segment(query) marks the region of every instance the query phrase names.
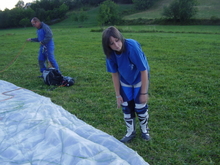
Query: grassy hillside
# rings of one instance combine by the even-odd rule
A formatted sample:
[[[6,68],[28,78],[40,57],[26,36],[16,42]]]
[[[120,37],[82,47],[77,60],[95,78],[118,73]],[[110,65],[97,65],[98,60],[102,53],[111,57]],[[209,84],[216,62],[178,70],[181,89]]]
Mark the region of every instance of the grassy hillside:
[[[79,27],[84,26],[82,27],[96,26],[98,25],[97,18],[97,16],[99,8],[93,8],[88,11],[86,11],[86,12],[88,16],[88,20],[84,21],[83,23],[74,21],[74,12],[76,11],[72,11],[67,14],[67,16],[68,18],[61,22],[56,25],[63,26],[70,26],[77,27],[75,26]]]
[[[87,27],[96,26],[98,25],[97,16],[99,11],[99,7],[94,7],[96,8],[93,8],[87,11],[84,12],[86,12],[88,16],[88,20],[86,20],[86,21],[82,23],[74,21],[74,15],[75,11],[72,11],[67,14],[67,16],[68,18],[58,24],[60,26],[65,26],[82,27]],[[133,5],[118,5],[119,9],[121,12],[124,11],[129,11],[133,10]]]
[[[202,19],[209,19],[213,16],[220,18],[220,1],[218,0],[208,0],[210,1],[204,0],[197,0],[198,2],[198,7],[197,5],[198,11],[198,12],[195,18]],[[159,18],[163,17],[161,15],[164,6],[168,6],[173,0],[158,0],[158,1],[151,9],[138,13],[137,13],[130,15],[124,17],[124,19],[135,19],[139,18],[150,19]]]
[[[209,19],[213,16],[220,18],[220,10],[219,12],[220,6],[220,0],[208,0],[210,1],[202,0],[198,0],[199,5],[198,3],[197,9],[198,7],[198,12],[195,18],[202,19]],[[90,11],[84,11],[86,12],[88,16],[88,20],[87,20],[83,22],[78,22],[74,21],[74,17],[73,16],[75,11],[72,11],[67,14],[68,18],[61,22],[56,25],[60,26],[64,26],[81,27],[88,27],[97,26],[98,24],[97,17],[99,8],[97,7],[89,10]],[[161,14],[164,6],[168,6],[172,0],[158,0],[158,2],[150,9],[149,10],[133,14],[124,16],[123,19],[127,20],[138,19],[138,18],[149,19],[162,18]],[[119,10],[124,13],[134,10],[134,6],[129,4],[130,5],[119,5]]]

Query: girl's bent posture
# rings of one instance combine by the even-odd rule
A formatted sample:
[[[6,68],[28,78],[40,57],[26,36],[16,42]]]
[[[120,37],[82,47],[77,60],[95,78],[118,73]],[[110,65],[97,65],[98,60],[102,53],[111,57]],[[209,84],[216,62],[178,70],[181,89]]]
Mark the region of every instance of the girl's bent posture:
[[[102,42],[103,50],[106,56],[106,61],[107,71],[111,73],[117,100],[117,108],[121,107],[124,115],[124,119],[127,127],[127,133],[120,141],[124,143],[128,142],[134,138],[136,134],[135,127],[135,112],[137,115],[140,123],[140,127],[142,132],[142,138],[145,140],[150,140],[148,125],[148,117],[149,119],[148,111],[148,107],[147,103],[148,99],[149,75],[149,70],[150,70],[147,59],[141,48],[140,44],[136,41],[132,39],[124,39],[122,35],[117,28],[112,26],[103,31],[102,38]]]

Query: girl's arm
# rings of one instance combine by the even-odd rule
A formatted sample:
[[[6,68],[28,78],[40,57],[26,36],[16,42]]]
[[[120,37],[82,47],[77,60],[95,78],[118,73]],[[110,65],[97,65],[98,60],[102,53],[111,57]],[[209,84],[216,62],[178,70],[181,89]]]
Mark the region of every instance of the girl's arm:
[[[148,99],[148,89],[149,83],[148,76],[148,72],[146,69],[145,71],[141,71],[141,82],[142,86],[141,84],[140,98],[140,102],[143,104],[147,103]]]
[[[117,108],[120,108],[122,103],[123,103],[123,99],[120,94],[120,81],[118,72],[114,73],[112,73],[112,79],[115,91],[117,102]]]

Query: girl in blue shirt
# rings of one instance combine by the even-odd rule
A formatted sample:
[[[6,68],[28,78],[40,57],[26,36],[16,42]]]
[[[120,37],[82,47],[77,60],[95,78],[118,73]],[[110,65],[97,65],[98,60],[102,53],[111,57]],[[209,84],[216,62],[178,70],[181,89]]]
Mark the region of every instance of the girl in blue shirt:
[[[135,112],[137,115],[139,120],[140,126],[142,133],[142,138],[146,140],[150,140],[148,125],[148,117],[149,119],[147,102],[148,100],[149,73],[149,69],[150,70],[147,59],[138,42],[132,39],[124,39],[122,35],[117,28],[112,26],[103,31],[102,38],[102,42],[103,50],[106,56],[106,63],[107,71],[111,73],[117,100],[117,108],[121,107],[124,115],[124,119],[127,127],[127,133],[120,141],[124,143],[128,142],[134,138],[136,134],[135,127]]]

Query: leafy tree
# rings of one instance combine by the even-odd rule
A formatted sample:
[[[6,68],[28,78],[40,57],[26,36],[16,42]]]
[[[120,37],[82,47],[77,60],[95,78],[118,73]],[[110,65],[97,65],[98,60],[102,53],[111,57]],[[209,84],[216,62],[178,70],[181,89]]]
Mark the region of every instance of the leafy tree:
[[[98,14],[98,21],[99,25],[116,24],[118,23],[120,19],[119,16],[119,12],[118,5],[114,3],[114,2],[110,0],[107,0],[103,2],[100,6]]]
[[[35,11],[36,18],[37,16],[40,20],[45,21],[45,18],[47,18],[48,14],[49,13],[44,10],[46,9],[41,8],[37,8]]]
[[[23,8],[25,5],[23,0],[19,0],[15,6],[17,8]]]
[[[162,15],[170,19],[173,19],[175,21],[185,22],[186,21],[193,17],[197,12],[197,8],[196,10],[195,5],[197,4],[197,0],[175,0],[171,2],[171,3],[168,7],[164,7]]]
[[[2,12],[0,12],[0,28],[5,28],[20,27],[20,21],[24,18],[33,18],[31,17],[35,16],[35,12],[31,9],[30,8],[28,9],[18,8],[14,8],[10,10],[8,9]],[[29,21],[29,25],[31,25],[30,23],[30,19]]]
[[[142,10],[150,8],[156,0],[132,0],[134,4],[136,10],[137,9],[138,10]]]
[[[61,4],[63,5],[60,5],[58,9],[59,13],[59,18],[63,18],[66,14],[68,12],[69,8],[66,4]]]
[[[23,0],[19,0],[15,8],[11,9],[12,10],[7,9],[4,11],[0,11],[0,28],[5,28],[20,27],[21,25],[23,26],[25,21],[22,19],[29,18],[29,19],[35,16],[39,18],[40,20],[44,21],[49,22],[52,20],[59,19],[65,17],[65,15],[68,11],[69,9],[69,7],[63,2],[68,0],[37,0],[29,7],[31,8],[24,9],[24,4]]]
[[[133,3],[132,0],[112,0],[116,3],[127,4],[132,4]]]
[[[23,18],[23,19],[19,21],[19,24],[23,26],[23,27],[27,27],[30,23],[30,20],[27,18]]]
[[[89,17],[86,12],[81,12],[79,16],[79,20],[80,22],[84,22],[84,21],[88,20]]]
[[[71,0],[62,0],[64,4],[68,6],[70,11],[72,9],[74,8],[74,2]]]
[[[74,18],[75,21],[83,23],[84,21],[88,20],[89,16],[88,15],[85,11],[83,11],[82,7],[80,11],[75,13]]]
[[[65,16],[69,9],[69,7],[64,3],[60,0],[49,0],[51,1],[46,0],[42,0],[40,1],[35,1],[37,2],[30,6],[36,13],[36,17],[43,21],[48,21],[57,19],[62,18]]]
[[[10,22],[11,24],[10,17],[10,10],[8,9],[3,10],[5,11],[0,11],[0,28],[6,28],[10,27]]]
[[[36,8],[40,8],[39,7],[44,9],[45,11],[52,10],[55,8],[60,8],[58,7],[64,3],[59,0],[39,0],[41,1],[36,1],[35,3],[38,7]],[[35,5],[32,6],[31,4],[31,8]]]
[[[97,6],[98,5],[105,1],[106,0],[90,0],[89,3],[89,5]]]

